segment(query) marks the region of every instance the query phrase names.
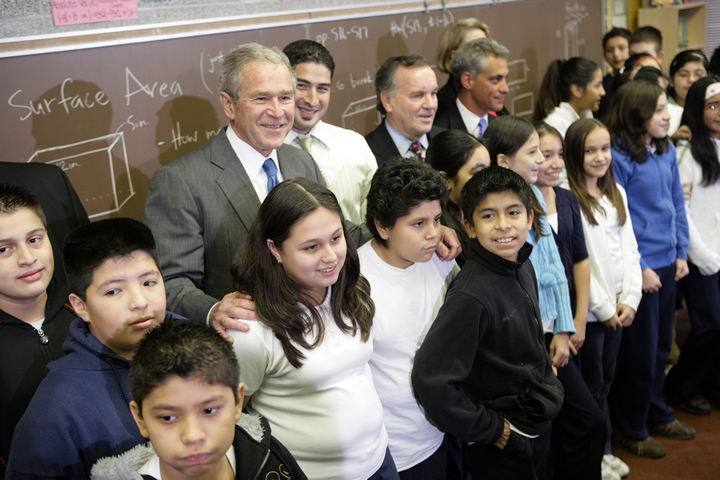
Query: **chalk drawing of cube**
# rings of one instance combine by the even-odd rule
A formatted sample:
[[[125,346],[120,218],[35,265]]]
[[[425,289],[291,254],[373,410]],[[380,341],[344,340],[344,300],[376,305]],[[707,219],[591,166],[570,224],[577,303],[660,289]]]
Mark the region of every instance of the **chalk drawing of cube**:
[[[67,175],[83,203],[89,217],[93,218],[117,212],[135,193],[133,189],[123,132],[119,132],[72,144],[53,147],[36,151],[27,163],[36,162],[54,164],[61,168]]]
[[[365,130],[365,121],[367,114],[365,113],[376,109],[377,96],[373,95],[350,103],[344,111],[342,115],[342,124],[343,128],[349,129],[361,132]],[[378,111],[378,121],[375,123],[379,124],[381,120],[380,115]]]

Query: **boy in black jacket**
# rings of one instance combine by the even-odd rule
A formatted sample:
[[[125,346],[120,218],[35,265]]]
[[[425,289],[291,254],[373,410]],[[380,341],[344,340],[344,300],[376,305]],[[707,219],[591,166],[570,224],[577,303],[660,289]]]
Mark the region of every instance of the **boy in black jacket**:
[[[453,282],[435,321],[416,355],[412,375],[413,388],[428,417],[441,429],[467,442],[465,449],[474,479],[545,478],[551,421],[557,414],[563,402],[563,390],[553,371],[544,340],[534,270],[528,259],[532,246],[525,241],[532,224],[532,192],[522,177],[508,169],[491,167],[476,174],[463,188],[461,196],[465,224],[472,240],[468,260]]]
[[[232,346],[210,327],[183,320],[167,319],[164,323],[150,331],[140,343],[131,363],[129,377],[133,400],[129,405],[142,435],[150,439],[152,445],[141,445],[119,456],[101,459],[92,469],[92,480],[168,479],[197,477],[219,479],[263,479],[268,478],[307,479],[290,453],[270,433],[269,423],[263,418],[247,414],[242,415],[244,385],[239,382],[239,367]]]

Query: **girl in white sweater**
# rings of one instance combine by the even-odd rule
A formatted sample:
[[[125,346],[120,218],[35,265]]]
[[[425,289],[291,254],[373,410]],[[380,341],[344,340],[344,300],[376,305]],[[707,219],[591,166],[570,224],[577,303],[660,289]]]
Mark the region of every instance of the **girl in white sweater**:
[[[693,327],[684,345],[677,365],[671,371],[666,380],[666,392],[682,410],[695,414],[710,414],[711,404],[720,405],[720,354],[717,347],[720,336],[720,112],[720,76],[708,76],[696,81],[690,88],[686,98],[683,124],[690,127],[692,138],[690,142],[680,142],[678,149],[678,161],[680,178],[687,193],[685,203],[688,221],[690,240],[687,251],[690,269],[686,282],[685,296],[689,317]]]
[[[625,464],[611,454],[610,445],[610,427],[607,397],[613,378],[623,328],[631,325],[642,295],[642,276],[638,248],[628,210],[626,194],[622,187],[616,183],[611,163],[611,150],[610,135],[606,127],[597,119],[581,119],[571,125],[565,136],[565,160],[570,187],[577,197],[582,211],[582,221],[590,262],[591,279],[589,308],[585,342],[580,352],[582,373],[591,392],[605,413],[608,424],[608,435],[603,463],[622,477],[630,471]]]

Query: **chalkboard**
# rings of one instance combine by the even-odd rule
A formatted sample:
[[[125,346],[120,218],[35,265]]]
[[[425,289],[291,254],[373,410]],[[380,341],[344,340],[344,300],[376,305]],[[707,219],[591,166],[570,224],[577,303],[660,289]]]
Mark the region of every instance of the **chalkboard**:
[[[393,14],[196,36],[42,54],[0,58],[0,130],[2,137],[2,160],[17,162],[47,162],[61,166],[67,173],[92,219],[122,215],[141,219],[149,180],[156,169],[211,141],[218,130],[227,124],[218,100],[218,72],[223,56],[236,45],[250,41],[282,47],[300,37],[320,41],[333,53],[336,63],[331,102],[325,121],[366,134],[381,121],[375,106],[374,75],[378,66],[390,55],[419,52],[434,64],[440,36],[447,25],[458,18],[479,17],[491,27],[491,36],[510,49],[510,92],[504,105],[513,113],[530,116],[541,80],[551,59],[581,55],[601,63],[602,3],[596,0],[539,0],[401,14]],[[441,87],[447,76],[438,74]]]

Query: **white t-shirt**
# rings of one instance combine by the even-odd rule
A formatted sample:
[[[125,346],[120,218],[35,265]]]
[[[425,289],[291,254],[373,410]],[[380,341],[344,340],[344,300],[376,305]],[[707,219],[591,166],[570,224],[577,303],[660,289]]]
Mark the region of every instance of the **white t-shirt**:
[[[371,284],[371,293],[376,309],[372,333],[374,349],[370,362],[374,383],[382,404],[389,441],[389,447],[398,471],[406,470],[420,463],[432,455],[442,443],[445,434],[429,423],[414,397],[410,380],[411,368],[415,353],[444,300],[448,285],[459,270],[454,261],[445,263],[436,256],[426,263],[416,263],[404,269],[396,268],[384,262],[373,249],[372,242],[368,242],[359,249],[361,272]]]
[[[325,325],[325,335],[322,343],[314,349],[302,350],[305,356],[301,369],[294,368],[286,358],[279,340],[275,337],[270,328],[259,322],[249,321],[250,332],[229,331],[234,339],[233,347],[238,358],[246,395],[252,395],[251,411],[259,413],[269,421],[273,435],[290,451],[308,477],[314,480],[330,479],[365,480],[380,468],[386,453],[388,438],[383,422],[382,406],[374,387],[368,362],[373,352],[373,341],[362,342],[358,333],[354,336],[344,333],[336,326],[330,311],[330,289],[324,303],[318,307]]]

